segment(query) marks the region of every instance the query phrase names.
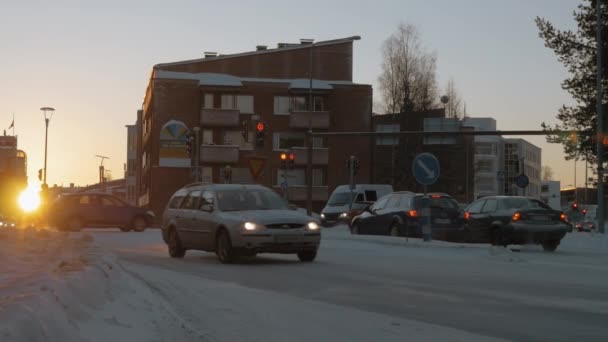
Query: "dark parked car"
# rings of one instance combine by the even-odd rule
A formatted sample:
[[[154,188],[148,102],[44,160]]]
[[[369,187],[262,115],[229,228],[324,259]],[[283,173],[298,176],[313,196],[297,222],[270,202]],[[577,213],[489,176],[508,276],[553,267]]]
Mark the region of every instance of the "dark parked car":
[[[287,202],[271,189],[258,185],[208,184],[193,184],[178,190],[171,199],[163,215],[162,236],[168,247],[170,256],[179,258],[184,256],[188,249],[215,252],[222,263],[230,263],[240,255],[254,256],[258,253],[295,253],[301,261],[313,261],[316,257],[321,237],[320,228],[313,218],[297,210],[290,208]]]
[[[541,244],[546,251],[554,251],[569,229],[566,223],[566,215],[559,211],[554,210],[544,203],[538,200],[524,197],[510,196],[490,196],[476,201],[466,208],[465,217],[467,221],[467,232],[472,242],[489,242],[495,245],[506,246],[510,244]]]
[[[73,194],[64,194],[59,196],[53,203],[49,209],[47,217],[51,226],[54,226],[61,230],[78,231],[86,227],[117,227],[126,232],[132,230],[139,232],[144,231],[154,220],[154,215],[152,211],[130,205],[115,196],[103,193],[77,193]]]
[[[351,233],[356,234],[388,235],[397,236],[413,236],[418,237],[422,236],[421,206],[423,194],[410,192],[395,192],[380,199],[363,213],[352,220]],[[433,238],[448,240],[461,240],[464,235],[464,216],[456,201],[447,194],[437,193],[430,193],[431,228]]]

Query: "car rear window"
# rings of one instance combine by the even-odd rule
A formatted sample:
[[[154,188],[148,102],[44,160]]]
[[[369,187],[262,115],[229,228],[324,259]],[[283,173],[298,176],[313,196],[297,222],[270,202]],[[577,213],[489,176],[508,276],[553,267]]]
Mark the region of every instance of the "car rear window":
[[[442,209],[459,209],[458,203],[450,197],[444,196],[435,197],[431,196],[430,205],[431,208]],[[420,209],[421,204],[422,196],[419,196],[415,198],[416,207]]]
[[[532,199],[524,198],[504,198],[499,201],[499,209],[533,209],[538,208],[547,209],[551,209],[549,206],[540,201]]]

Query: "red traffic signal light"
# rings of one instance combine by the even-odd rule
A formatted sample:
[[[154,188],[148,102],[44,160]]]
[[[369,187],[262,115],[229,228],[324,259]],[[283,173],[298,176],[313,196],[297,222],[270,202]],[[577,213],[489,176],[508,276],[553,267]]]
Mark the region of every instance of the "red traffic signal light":
[[[258,122],[256,126],[256,130],[259,132],[263,132],[265,129],[265,125],[262,121]]]
[[[290,161],[294,161],[295,159],[295,154],[291,153],[289,155],[289,159]]]
[[[573,209],[578,209],[578,204],[577,203],[573,203],[572,206]]]

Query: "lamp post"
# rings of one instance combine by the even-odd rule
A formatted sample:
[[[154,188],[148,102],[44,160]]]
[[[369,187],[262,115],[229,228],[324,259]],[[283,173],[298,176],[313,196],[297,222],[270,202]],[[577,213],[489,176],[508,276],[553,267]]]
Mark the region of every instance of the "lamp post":
[[[39,110],[43,111],[45,119],[45,151],[44,158],[43,181],[43,186],[45,189],[48,187],[47,182],[47,167],[48,135],[48,131],[49,123],[52,117],[55,110],[54,108],[50,107],[43,107]]]

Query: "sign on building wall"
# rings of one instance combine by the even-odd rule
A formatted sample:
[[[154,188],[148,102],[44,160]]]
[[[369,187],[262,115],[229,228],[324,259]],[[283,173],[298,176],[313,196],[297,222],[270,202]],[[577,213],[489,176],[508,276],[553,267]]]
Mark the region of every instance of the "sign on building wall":
[[[191,159],[186,148],[186,136],[189,130],[186,125],[179,121],[171,120],[165,124],[161,130],[160,136],[159,159],[159,166],[164,167],[191,167]]]

